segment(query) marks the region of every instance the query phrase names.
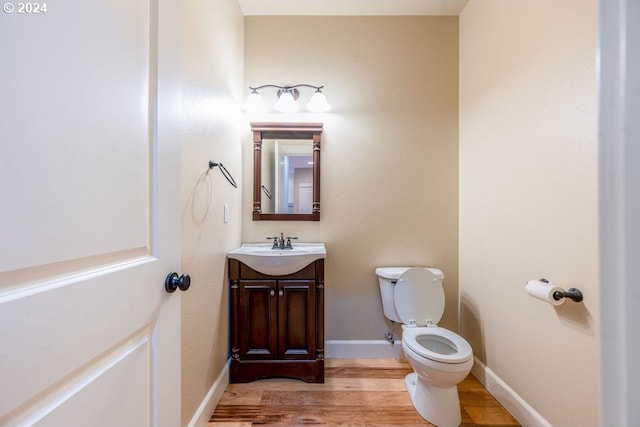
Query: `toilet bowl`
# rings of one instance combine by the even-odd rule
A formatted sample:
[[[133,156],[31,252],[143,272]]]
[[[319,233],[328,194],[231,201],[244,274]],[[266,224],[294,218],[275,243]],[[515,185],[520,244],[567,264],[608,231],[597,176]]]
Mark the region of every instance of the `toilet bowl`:
[[[414,372],[405,377],[405,384],[412,402],[417,412],[426,420],[439,427],[458,427],[461,422],[460,407],[457,386],[469,373],[473,364],[473,355],[471,347],[465,339],[455,333],[437,325],[444,311],[444,291],[442,286],[443,274],[439,269],[416,267],[385,267],[375,269],[378,277],[385,316],[391,320],[403,324],[402,348]]]

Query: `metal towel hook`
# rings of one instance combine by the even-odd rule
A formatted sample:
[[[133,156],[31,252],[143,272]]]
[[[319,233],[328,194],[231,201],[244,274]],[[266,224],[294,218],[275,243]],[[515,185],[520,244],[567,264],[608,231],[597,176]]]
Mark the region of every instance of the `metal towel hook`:
[[[237,188],[237,185],[234,179],[222,163],[218,163],[211,161],[209,161],[209,169],[213,169],[214,167],[218,166],[220,170],[223,175],[231,185],[235,188]]]

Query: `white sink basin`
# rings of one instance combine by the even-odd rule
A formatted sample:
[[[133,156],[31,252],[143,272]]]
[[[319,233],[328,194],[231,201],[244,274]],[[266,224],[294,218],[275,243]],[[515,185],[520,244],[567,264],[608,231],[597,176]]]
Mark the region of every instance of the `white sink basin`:
[[[312,262],[318,259],[326,258],[326,249],[324,243],[293,243],[293,249],[272,249],[272,243],[248,243],[228,253],[229,258],[239,260],[253,269],[264,274],[272,275],[276,276],[290,274],[300,270]]]

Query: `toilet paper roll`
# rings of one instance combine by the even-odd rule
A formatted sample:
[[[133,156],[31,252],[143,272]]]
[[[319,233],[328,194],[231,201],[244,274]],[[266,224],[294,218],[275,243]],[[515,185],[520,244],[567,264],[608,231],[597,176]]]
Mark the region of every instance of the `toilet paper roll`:
[[[551,283],[544,282],[540,280],[531,280],[526,283],[525,288],[526,292],[531,296],[535,298],[539,299],[555,306],[558,306],[564,303],[565,299],[555,300],[553,297],[554,292],[558,291],[563,292],[562,288],[555,286]]]

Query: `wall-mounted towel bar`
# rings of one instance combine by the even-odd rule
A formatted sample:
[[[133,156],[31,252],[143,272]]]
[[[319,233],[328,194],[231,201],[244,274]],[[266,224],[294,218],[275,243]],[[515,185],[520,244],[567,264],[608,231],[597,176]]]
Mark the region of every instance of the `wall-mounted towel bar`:
[[[209,161],[209,169],[213,169],[214,167],[218,166],[220,170],[223,175],[231,185],[235,188],[237,188],[237,185],[234,179],[229,172],[224,166],[222,163],[218,163],[211,161]]]
[[[270,192],[266,187],[267,186],[263,185],[261,187],[263,192],[266,196],[267,198],[271,200],[272,198],[272,196]]]

